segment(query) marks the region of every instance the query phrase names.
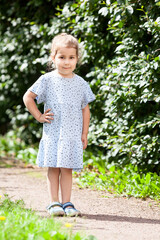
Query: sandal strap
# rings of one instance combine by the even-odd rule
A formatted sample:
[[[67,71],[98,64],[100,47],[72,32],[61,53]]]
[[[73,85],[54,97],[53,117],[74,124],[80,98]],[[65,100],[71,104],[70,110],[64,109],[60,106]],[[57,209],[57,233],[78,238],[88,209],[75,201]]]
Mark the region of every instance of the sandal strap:
[[[52,207],[57,207],[55,206],[59,207],[62,207],[62,204],[58,202],[52,202],[51,204],[47,206],[47,210],[48,210]]]
[[[70,202],[67,202],[63,204],[63,209],[65,209],[65,208],[70,206],[71,207],[74,209],[75,209],[74,205]]]

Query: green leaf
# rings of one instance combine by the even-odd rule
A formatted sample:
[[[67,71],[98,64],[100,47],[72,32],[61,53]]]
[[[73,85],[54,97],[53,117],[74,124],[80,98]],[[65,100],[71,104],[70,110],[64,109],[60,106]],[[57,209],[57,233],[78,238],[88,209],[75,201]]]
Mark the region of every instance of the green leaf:
[[[115,172],[115,166],[111,166],[109,169],[110,172]]]
[[[149,184],[151,179],[151,177],[150,173],[147,173],[146,178],[146,184]]]
[[[158,61],[160,61],[160,56],[156,57],[153,59],[157,62]]]

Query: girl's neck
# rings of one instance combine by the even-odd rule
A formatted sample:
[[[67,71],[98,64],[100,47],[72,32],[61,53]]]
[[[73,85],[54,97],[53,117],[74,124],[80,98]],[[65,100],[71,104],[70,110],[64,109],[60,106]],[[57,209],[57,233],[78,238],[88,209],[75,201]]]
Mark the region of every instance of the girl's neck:
[[[57,68],[55,71],[55,72],[57,75],[63,78],[73,78],[75,74],[74,73],[73,71],[69,76],[66,76],[58,72]]]

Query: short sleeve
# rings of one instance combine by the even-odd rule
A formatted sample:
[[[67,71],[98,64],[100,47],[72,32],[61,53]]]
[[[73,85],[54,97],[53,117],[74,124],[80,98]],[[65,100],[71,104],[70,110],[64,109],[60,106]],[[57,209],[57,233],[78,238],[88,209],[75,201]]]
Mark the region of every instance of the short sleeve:
[[[37,95],[36,99],[38,104],[43,103],[41,102],[45,102],[46,96],[46,81],[43,75],[28,89],[28,90],[36,94]]]
[[[83,90],[83,97],[81,105],[82,109],[86,107],[88,103],[89,103],[95,100],[95,96],[92,91],[88,83],[85,81],[84,87]]]

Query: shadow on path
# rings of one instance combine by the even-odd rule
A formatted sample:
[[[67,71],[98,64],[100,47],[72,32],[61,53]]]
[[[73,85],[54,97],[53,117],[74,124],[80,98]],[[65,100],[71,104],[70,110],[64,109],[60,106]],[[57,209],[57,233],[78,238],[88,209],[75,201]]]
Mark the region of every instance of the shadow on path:
[[[92,219],[102,221],[109,221],[122,222],[139,223],[156,224],[160,224],[160,220],[156,219],[139,218],[135,217],[120,216],[114,215],[108,215],[102,214],[98,215],[97,213],[97,215],[89,214],[83,214],[83,218],[84,217],[87,219]]]

